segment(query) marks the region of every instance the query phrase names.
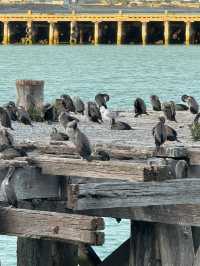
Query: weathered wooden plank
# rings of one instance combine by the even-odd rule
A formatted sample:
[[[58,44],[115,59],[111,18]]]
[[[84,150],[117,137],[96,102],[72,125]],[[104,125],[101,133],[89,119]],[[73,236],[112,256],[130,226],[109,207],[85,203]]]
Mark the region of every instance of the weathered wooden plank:
[[[103,150],[109,153],[110,157],[116,159],[122,160],[137,159],[146,159],[152,157],[155,149],[154,147],[137,147],[108,144],[93,144],[92,147],[94,155],[98,153],[98,151]],[[35,150],[42,154],[66,155],[78,155],[73,144],[69,142],[50,142],[50,145],[47,145],[36,142],[32,142],[30,143],[25,143],[17,144],[16,147],[18,148],[22,148],[29,152]]]
[[[118,266],[128,266],[129,264],[129,258],[130,242],[130,238],[127,240],[122,244],[106,258],[104,260],[101,264],[98,264],[98,266],[109,266],[113,265]]]
[[[188,157],[191,165],[200,165],[200,152],[199,147],[190,147],[192,148],[188,148]]]
[[[93,154],[95,155],[101,150],[107,151],[111,158],[122,160],[139,159],[145,159],[150,158],[154,156],[158,157],[183,158],[187,158],[188,152],[186,148],[182,146],[167,146],[162,148],[159,152],[155,150],[155,146],[131,146],[119,145],[105,143],[105,144],[92,144]],[[18,148],[22,148],[27,151],[31,151],[36,150],[41,154],[68,155],[78,155],[74,146],[71,142],[50,142],[50,145],[47,145],[36,142],[32,142],[30,143],[22,143],[15,146]]]
[[[105,178],[125,180],[135,180],[139,181],[143,180],[144,176],[144,168],[149,166],[144,163],[134,163],[115,161],[93,161],[89,162],[81,160],[75,159],[71,159],[42,156],[35,157],[30,157],[29,162],[36,166],[41,168],[44,175],[45,174],[57,175],[70,176],[88,177],[99,178]]]
[[[182,225],[187,225],[200,226],[200,205],[195,205],[190,204],[186,205],[176,205],[156,206],[142,207],[130,208],[132,207],[125,208],[121,208],[99,209],[94,209],[78,212],[83,214],[96,216],[103,217],[109,217],[127,219],[142,221],[153,222],[164,223]]]
[[[129,182],[115,183],[87,184],[73,185],[69,186],[68,207],[78,210],[95,209],[101,208],[103,209],[110,208],[141,207],[156,205],[163,205],[186,204],[200,204],[200,179],[196,178],[191,179],[182,179],[172,180],[161,182]]]
[[[19,237],[17,241],[17,266],[42,266],[46,265],[51,266],[77,266],[78,264],[77,258],[78,258],[77,250],[77,246],[72,244],[60,242],[61,241],[47,241],[39,239],[33,239],[23,238]]]
[[[192,236],[191,227],[180,226],[163,224],[156,224],[157,228],[159,241],[160,250],[162,265],[179,266],[186,266],[193,265],[194,255],[193,241]]]
[[[159,249],[157,244],[156,229],[156,225],[152,223],[133,221],[131,223],[131,229],[130,250],[130,255],[129,266],[161,266],[160,256]],[[167,264],[162,264],[165,265],[169,265]]]
[[[104,223],[102,218],[84,216],[84,215],[63,214],[63,213],[50,212],[31,210],[0,207],[0,216],[2,217],[0,225],[0,233],[5,234],[17,236],[30,238],[45,239],[50,239],[66,241],[70,241],[87,243],[95,245],[101,245],[103,242],[103,233],[98,231],[104,229]]]
[[[30,199],[39,198],[55,198],[60,197],[60,189],[61,185],[60,181],[60,177],[56,177],[51,175],[45,175],[41,174],[41,170],[40,169],[36,167],[27,166],[25,167],[16,169],[13,175],[11,182],[15,190],[18,200]],[[2,168],[0,172],[0,184],[5,177],[7,172],[7,168]],[[5,201],[5,200],[2,193],[1,188],[0,189],[0,201]]]
[[[28,166],[28,162],[26,161],[26,157],[21,157],[23,158],[18,157],[17,159],[9,160],[5,160],[1,159],[0,162],[0,169],[4,169],[3,168],[14,166],[12,167],[20,168]]]

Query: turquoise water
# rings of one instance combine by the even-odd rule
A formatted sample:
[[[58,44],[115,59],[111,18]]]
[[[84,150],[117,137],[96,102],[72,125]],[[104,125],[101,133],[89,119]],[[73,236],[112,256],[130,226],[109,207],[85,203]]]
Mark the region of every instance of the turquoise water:
[[[103,91],[111,94],[110,106],[116,109],[131,109],[135,96],[142,96],[148,103],[150,94],[158,94],[162,100],[173,99],[180,102],[180,96],[184,93],[191,93],[200,101],[200,92],[199,94],[200,82],[199,76],[200,70],[200,58],[199,47],[171,46],[167,47],[159,46],[148,46],[144,47],[140,46],[100,46],[96,47],[90,46],[32,46],[28,47],[18,46],[0,46],[0,103],[4,103],[11,99],[15,100],[15,79],[40,79],[45,80],[45,97],[46,101],[51,101],[63,93],[67,93],[71,95],[79,95],[85,100],[93,99],[96,93]],[[106,242],[104,246],[95,248],[102,258],[106,256],[122,242],[128,238],[129,234],[129,222],[125,220],[118,225],[114,219],[106,219]],[[16,238],[12,237],[0,236],[0,259],[3,266],[16,266]]]
[[[30,46],[26,47],[20,46],[0,46],[0,102],[6,101],[10,98],[15,99],[15,79],[41,79],[45,80],[45,95],[47,100],[51,100],[64,92],[73,95],[79,95],[86,100],[93,98],[97,92],[102,91],[108,92],[112,96],[110,103],[111,107],[131,108],[135,96],[142,96],[148,101],[149,94],[156,93],[163,99],[167,99],[169,96],[175,100],[179,100],[180,95],[188,91],[188,89],[198,98],[200,97],[198,93],[200,86],[200,81],[199,77],[200,69],[199,59],[200,59],[199,47],[171,46],[167,48],[162,46],[109,46],[96,47],[90,46]]]

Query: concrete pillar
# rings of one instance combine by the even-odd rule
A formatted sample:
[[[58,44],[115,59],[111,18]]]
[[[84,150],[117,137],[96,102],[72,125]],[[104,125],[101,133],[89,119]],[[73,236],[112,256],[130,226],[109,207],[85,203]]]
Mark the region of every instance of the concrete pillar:
[[[77,22],[75,21],[71,21],[70,24],[70,44],[77,44],[78,33]]]
[[[10,43],[10,33],[9,22],[5,21],[7,22],[4,22],[4,26],[3,37],[3,44],[6,45]]]
[[[164,44],[167,45],[169,44],[169,21],[164,21]]]
[[[147,33],[147,22],[142,22],[142,44],[145,45],[146,45]]]
[[[117,24],[117,45],[123,44],[122,43],[122,21],[118,21]]]
[[[191,26],[191,22],[187,21],[186,23],[185,36],[185,44],[188,45],[190,44],[190,34]]]
[[[54,43],[54,24],[55,23],[51,22],[49,24],[49,45],[53,45]]]
[[[99,42],[99,22],[95,22],[94,25],[94,43],[96,46]]]

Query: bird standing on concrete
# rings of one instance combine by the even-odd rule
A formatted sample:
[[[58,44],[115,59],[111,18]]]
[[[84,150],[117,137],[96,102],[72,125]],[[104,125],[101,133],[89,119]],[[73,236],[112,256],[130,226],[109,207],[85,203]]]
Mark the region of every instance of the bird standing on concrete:
[[[8,202],[11,207],[16,207],[17,209],[17,197],[12,183],[11,182],[13,175],[15,171],[15,167],[11,166],[13,167],[9,167],[8,171],[5,178],[3,180],[1,184],[1,190],[5,200]]]
[[[31,120],[29,113],[26,111],[24,107],[20,106],[19,106],[17,111],[18,121],[24,124],[24,125],[28,125],[33,126]]]
[[[136,98],[135,102],[134,100],[134,105],[135,117],[139,117],[137,116],[144,114],[148,115],[146,105],[143,99],[139,98]]]
[[[107,109],[107,104],[106,104],[109,100],[110,98],[108,94],[104,94],[100,93],[95,96],[95,100],[97,104],[99,107],[99,109],[102,105],[103,106]]]
[[[199,111],[199,105],[195,98],[191,96],[186,95],[182,95],[181,100],[182,98],[182,101],[187,103],[188,106],[191,113],[193,114],[197,114]]]
[[[165,116],[169,121],[173,121],[177,122],[176,119],[176,110],[175,103],[172,101],[168,102],[164,102],[162,105],[162,109]]]
[[[195,99],[194,97],[190,96],[187,98],[187,102],[190,112],[193,114],[197,114],[199,111],[199,105]]]
[[[49,103],[46,103],[43,107],[42,111],[42,115],[41,115],[44,121],[48,121],[46,122],[50,123],[52,122],[55,121],[55,110],[54,106]]]
[[[17,119],[17,108],[14,102],[10,101],[3,107],[7,110],[7,111],[11,120],[13,121],[17,121],[18,117]]]
[[[170,141],[175,141],[180,142],[177,137],[178,135],[176,131],[176,130],[171,127],[167,125],[165,125],[166,130],[167,134],[167,140]]]
[[[85,106],[84,103],[80,98],[81,97],[75,96],[73,99],[73,103],[75,107],[75,111],[76,113],[80,113],[80,114],[84,115]]]
[[[155,140],[156,150],[159,151],[161,145],[164,144],[167,139],[167,131],[165,125],[165,118],[163,117],[159,117],[159,121],[153,129],[152,131],[152,135],[153,135]]]
[[[94,102],[88,102],[86,106],[86,114],[92,122],[96,122],[99,123],[103,122],[102,118],[101,113],[96,103]]]
[[[114,120],[116,119],[112,118],[111,123],[111,130],[132,130],[131,126],[128,124],[124,122],[120,121],[116,121]]]
[[[112,119],[116,119],[118,115],[118,113],[113,111],[111,111],[108,109],[107,109],[103,106],[101,106],[100,109],[101,115],[104,122],[107,121],[109,121],[111,124]]]
[[[153,110],[156,111],[161,111],[161,103],[158,96],[156,95],[151,95],[150,98]]]
[[[69,95],[64,94],[60,97],[62,100],[63,106],[64,106],[67,112],[75,112],[75,107],[71,98]]]
[[[8,131],[6,128],[0,128],[0,150],[2,150],[2,147],[9,147],[13,145],[14,141],[13,137]]]
[[[14,130],[12,127],[12,125],[10,117],[7,111],[2,107],[0,107],[0,115],[1,125],[6,128],[11,128],[9,129]]]
[[[66,111],[62,111],[59,116],[58,119],[60,123],[64,128],[66,130],[68,123],[75,120],[75,121],[79,122],[80,121],[76,118],[70,115]]]
[[[72,141],[76,148],[77,153],[81,156],[81,158],[86,160],[89,161],[91,160],[91,156],[92,152],[91,145],[88,138],[87,137],[78,127],[77,121],[74,120],[74,121],[69,122],[67,126],[67,133],[71,141]]]

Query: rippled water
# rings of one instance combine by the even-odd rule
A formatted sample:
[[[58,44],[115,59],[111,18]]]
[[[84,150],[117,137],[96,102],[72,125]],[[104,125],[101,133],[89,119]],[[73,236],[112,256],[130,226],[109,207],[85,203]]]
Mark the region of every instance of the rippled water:
[[[51,101],[57,96],[63,93],[67,93],[71,95],[79,95],[85,100],[93,99],[96,93],[103,91],[111,94],[110,106],[116,109],[131,109],[135,96],[142,96],[148,103],[150,94],[158,94],[162,100],[173,99],[180,102],[180,96],[184,93],[191,93],[200,101],[200,92],[199,94],[200,82],[199,76],[200,70],[200,58],[199,47],[171,46],[167,47],[159,46],[100,46],[96,47],[90,46],[32,46],[28,47],[18,46],[0,46],[0,103],[4,103],[11,99],[15,100],[15,79],[40,79],[45,80],[45,97],[46,101]],[[106,244],[102,247],[96,248],[101,257],[105,257],[123,241],[129,236],[129,221],[123,221],[118,225],[114,219],[106,219]],[[12,238],[5,236],[0,236],[0,259],[2,262],[2,266],[16,266],[16,238]]]

